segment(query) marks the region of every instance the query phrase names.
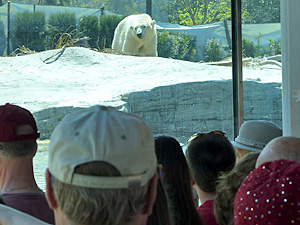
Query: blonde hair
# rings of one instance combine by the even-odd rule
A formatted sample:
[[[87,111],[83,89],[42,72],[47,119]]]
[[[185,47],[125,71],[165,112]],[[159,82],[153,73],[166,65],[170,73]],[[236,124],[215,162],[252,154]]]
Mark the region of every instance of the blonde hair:
[[[81,187],[75,186],[61,182],[52,176],[51,181],[54,192],[55,199],[59,207],[63,212],[70,224],[75,225],[88,225],[92,224],[111,225],[116,225],[126,223],[132,220],[133,217],[145,206],[146,196],[148,192],[149,184],[142,187],[127,189],[98,189]],[[76,173],[89,175],[102,176],[120,176],[119,171],[111,165],[105,162],[101,162],[92,162],[81,165],[75,169]]]

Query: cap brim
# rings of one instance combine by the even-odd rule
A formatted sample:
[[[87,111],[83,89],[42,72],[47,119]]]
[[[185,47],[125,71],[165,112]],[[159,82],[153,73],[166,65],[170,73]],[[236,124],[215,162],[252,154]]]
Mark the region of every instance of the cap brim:
[[[235,141],[231,141],[231,144],[236,148],[247,150],[249,151],[260,152],[262,151],[262,149],[250,146],[245,145],[237,142]]]

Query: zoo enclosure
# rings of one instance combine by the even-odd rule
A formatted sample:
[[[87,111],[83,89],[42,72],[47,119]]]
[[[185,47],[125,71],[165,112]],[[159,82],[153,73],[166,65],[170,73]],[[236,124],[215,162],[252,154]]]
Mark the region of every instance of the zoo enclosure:
[[[164,30],[164,29],[171,33],[185,32],[185,33],[196,36],[196,61],[204,60],[205,56],[204,57],[205,48],[207,41],[213,38],[213,37],[220,41],[220,42],[224,48],[228,48],[228,41],[226,35],[224,24],[223,22],[219,22],[207,25],[187,26],[178,25],[178,24],[165,23],[157,21],[156,26],[158,31]],[[80,18],[84,16],[97,16],[97,17],[109,15],[114,15],[114,14],[104,9],[79,8],[75,7],[51,6],[45,6],[14,3],[10,3],[10,26],[9,33],[13,34],[13,25],[17,13],[26,11],[31,12],[44,12],[47,20],[51,14],[62,12],[75,13],[78,27]],[[262,48],[268,46],[268,40],[271,39],[275,41],[281,40],[281,27],[280,23],[272,23],[268,24],[243,24],[242,28],[244,37],[253,42],[256,43],[259,35],[260,43]],[[7,52],[7,45],[8,29],[7,25],[8,21],[8,3],[0,8],[0,57]],[[228,20],[228,29],[231,30],[231,22]],[[10,52],[14,51],[10,48]],[[10,41],[12,37],[10,34]]]

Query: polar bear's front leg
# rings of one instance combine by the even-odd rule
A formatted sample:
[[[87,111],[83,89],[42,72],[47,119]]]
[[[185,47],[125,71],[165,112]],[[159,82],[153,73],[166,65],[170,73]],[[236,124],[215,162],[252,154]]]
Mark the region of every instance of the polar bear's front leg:
[[[139,53],[139,49],[143,46],[140,43],[135,40],[127,38],[127,39],[124,40],[123,45],[122,51],[124,54],[131,55],[138,55]]]

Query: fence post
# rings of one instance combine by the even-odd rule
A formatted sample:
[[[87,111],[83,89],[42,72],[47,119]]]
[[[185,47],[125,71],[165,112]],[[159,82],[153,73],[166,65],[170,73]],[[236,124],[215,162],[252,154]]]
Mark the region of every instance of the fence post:
[[[242,63],[242,45],[241,12],[241,0],[235,0],[231,2],[232,18],[232,58],[233,92],[233,106],[234,128],[234,138],[238,136],[240,127],[243,122],[243,86]]]
[[[152,0],[146,0],[146,13],[150,16],[152,17]]]
[[[7,2],[8,8],[8,12],[7,17],[8,15],[7,20],[7,55],[11,54],[10,53],[10,44],[9,46],[10,42],[10,1]]]

